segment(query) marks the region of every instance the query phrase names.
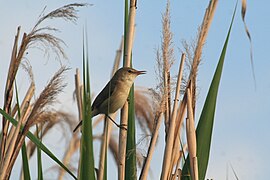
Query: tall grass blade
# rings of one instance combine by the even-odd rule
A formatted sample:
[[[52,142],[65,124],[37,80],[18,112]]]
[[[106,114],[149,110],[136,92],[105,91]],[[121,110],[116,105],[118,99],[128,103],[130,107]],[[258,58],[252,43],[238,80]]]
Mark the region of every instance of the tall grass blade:
[[[214,120],[215,110],[218,91],[218,89],[221,77],[223,66],[227,48],[228,43],[232,26],[235,15],[237,5],[236,5],[228,32],[222,51],[220,57],[216,70],[209,89],[205,102],[199,121],[196,131],[197,143],[197,154],[198,162],[199,180],[204,180],[208,164],[211,142],[212,132]],[[188,179],[190,178],[188,174],[189,161],[188,158],[183,167],[182,179]]]
[[[125,175],[125,179],[131,179],[129,180],[136,179],[137,179],[136,159],[136,140],[135,121],[135,113],[134,94],[134,85],[133,85],[130,91],[129,97],[128,118],[128,123],[127,140],[126,153],[127,151],[126,158]]]
[[[42,165],[42,164],[41,149],[39,148],[37,148],[37,160],[38,174],[38,180],[43,180]],[[36,125],[37,137],[39,139],[40,139],[39,136],[39,129],[38,125]]]
[[[86,46],[84,41],[83,43],[83,79],[84,83],[83,104],[83,117],[81,143],[80,168],[79,173],[80,171],[79,179],[95,180],[94,158],[93,147],[92,127],[91,108],[91,101],[90,82],[89,65],[87,48],[88,50],[87,41],[87,36],[83,39],[85,40],[86,38]]]
[[[234,176],[236,180],[239,180],[239,177],[238,177],[236,172],[231,163],[230,162],[230,166],[233,172]]]
[[[21,152],[22,154],[22,160],[23,170],[23,174],[24,180],[31,180],[30,172],[29,167],[28,159],[27,155],[27,151],[25,141],[22,146]]]
[[[77,179],[75,175],[58,159],[42,142],[34,135],[29,131],[27,134],[27,137],[39,148],[53,160],[60,166],[64,169],[75,179]],[[4,111],[4,110],[0,108],[0,114],[1,114],[10,122],[15,126],[17,126],[18,122]],[[24,127],[21,127],[21,131],[22,129]]]

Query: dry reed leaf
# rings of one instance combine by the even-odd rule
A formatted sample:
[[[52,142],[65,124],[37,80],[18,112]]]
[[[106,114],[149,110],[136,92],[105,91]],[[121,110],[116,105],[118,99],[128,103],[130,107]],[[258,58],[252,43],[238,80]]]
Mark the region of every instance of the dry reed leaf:
[[[251,35],[248,29],[245,19],[246,12],[247,6],[246,0],[242,0],[242,6],[241,10],[242,20],[244,24],[245,29],[247,37],[248,37],[250,45],[250,59],[252,70],[253,79],[255,84],[255,89],[256,87],[256,79],[254,66],[253,55],[253,51],[252,42]]]

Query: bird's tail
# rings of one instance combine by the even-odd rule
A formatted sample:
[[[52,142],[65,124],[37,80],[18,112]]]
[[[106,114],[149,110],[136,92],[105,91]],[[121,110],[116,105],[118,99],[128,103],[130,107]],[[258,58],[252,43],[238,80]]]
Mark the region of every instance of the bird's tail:
[[[78,124],[73,131],[73,133],[77,131],[76,130],[82,125],[82,119]]]

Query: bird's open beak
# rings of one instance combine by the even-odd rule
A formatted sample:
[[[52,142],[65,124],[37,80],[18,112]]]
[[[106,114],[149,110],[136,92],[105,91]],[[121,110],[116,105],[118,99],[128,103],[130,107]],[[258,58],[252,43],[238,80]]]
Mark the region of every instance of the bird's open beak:
[[[146,71],[136,71],[136,73],[137,75],[146,74]]]

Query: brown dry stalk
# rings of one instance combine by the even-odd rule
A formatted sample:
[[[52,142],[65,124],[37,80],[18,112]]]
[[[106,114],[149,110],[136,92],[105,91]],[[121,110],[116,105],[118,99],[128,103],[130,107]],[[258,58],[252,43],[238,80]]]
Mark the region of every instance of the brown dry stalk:
[[[2,160],[4,160],[2,165],[1,163],[0,179],[6,179],[6,177],[9,177],[9,174],[6,174],[7,170],[9,166],[10,160],[13,154],[14,150],[16,147],[15,148],[17,138],[18,138],[20,130],[22,123],[22,121],[19,121],[17,126],[13,134],[12,133],[12,138],[10,144],[8,144],[8,148],[6,152],[5,158]]]
[[[174,168],[174,167],[177,168],[177,166],[178,160],[181,154],[180,153],[180,136],[178,136],[177,140],[173,142],[176,143],[173,146],[171,161],[169,169],[169,177],[171,178],[173,174]]]
[[[181,135],[181,131],[180,131],[182,126],[185,114],[187,102],[186,101],[186,97],[184,97],[181,102],[180,105],[180,107],[178,108],[176,124],[175,129],[174,137],[174,141],[172,153],[172,157],[174,158],[175,154],[178,153],[179,149],[180,149],[181,141],[180,139]],[[168,172],[171,172],[172,171],[175,164],[171,164],[170,171]]]
[[[192,101],[190,89],[188,87],[187,92],[187,116],[186,127],[187,141],[189,153],[190,164],[190,168],[191,176],[193,180],[198,180],[198,174],[197,159],[196,150],[197,152],[196,136],[195,125],[193,116]]]
[[[83,115],[82,102],[82,93],[81,86],[80,73],[78,68],[76,69],[75,80],[75,92],[76,96],[77,104],[78,109],[79,121],[82,120]]]
[[[125,163],[126,153],[127,135],[127,131],[123,130],[120,130],[119,138],[119,142],[118,163],[118,179],[120,180],[124,180],[125,174]],[[128,103],[125,103],[121,111],[121,124],[122,124],[126,122],[127,125],[128,113]],[[127,120],[123,122],[124,119],[126,119]]]
[[[109,142],[110,135],[112,126],[112,122],[108,119],[110,118],[105,117],[104,120],[104,130],[101,139],[100,157],[99,164],[99,171],[97,179],[99,180],[103,180],[104,178],[104,172],[105,162],[106,154]],[[115,119],[116,112],[112,115],[111,116],[110,114],[111,118]]]
[[[182,83],[185,58],[185,54],[182,54],[180,67],[179,68],[179,73],[177,83],[177,89],[179,89],[179,90],[178,94],[176,94],[174,102],[174,106],[173,113],[172,117],[176,118],[175,120],[175,124],[174,137],[172,141],[173,143],[172,153],[171,156],[172,160],[176,159],[178,157],[176,157],[179,151],[180,147],[180,141],[178,137],[179,130],[183,121],[184,110],[183,101],[180,102],[180,108],[178,108],[178,104],[180,92],[180,87]],[[174,165],[176,165],[176,161],[171,161],[169,171],[170,172],[172,172]],[[173,173],[169,173],[171,174]],[[181,111],[183,112],[180,112]],[[179,135],[180,137],[180,134]]]
[[[80,141],[79,137],[75,134],[72,138],[70,142],[69,143],[68,147],[65,152],[64,157],[62,161],[64,165],[68,166],[70,163],[71,158],[74,153],[79,149],[80,145]],[[66,172],[63,168],[59,168],[59,172],[58,179],[61,180],[63,179]]]
[[[104,120],[105,120],[104,124],[104,128],[101,148],[100,151],[99,171],[98,176],[98,180],[102,180],[104,175],[104,166],[106,155],[107,150],[109,146],[111,136],[112,126],[113,125],[111,121],[107,118],[109,117],[105,117]],[[112,78],[113,76],[118,69],[119,68],[120,60],[122,56],[123,43],[123,39],[122,37],[119,49],[117,50],[115,59],[114,64],[111,75]],[[116,117],[116,113],[113,113],[113,114],[109,116],[113,119],[117,118]]]
[[[173,154],[172,154],[174,139],[175,128],[177,111],[178,107],[178,101],[180,94],[180,88],[182,77],[184,64],[185,58],[185,54],[182,54],[181,61],[180,66],[179,64],[179,69],[177,83],[175,94],[175,98],[172,115],[170,121],[169,131],[168,131],[166,143],[163,160],[163,164],[161,176],[161,179],[166,179],[170,176],[169,173],[170,163],[172,163],[171,159]]]
[[[181,172],[179,165],[180,165],[181,158],[184,158],[182,157],[186,158],[184,157],[184,152],[185,152],[187,148],[186,144],[181,151],[180,150],[179,155],[175,169],[173,180],[175,180],[177,177],[178,176],[178,179],[181,179],[181,176],[179,176],[178,175],[179,170]],[[180,138],[179,139],[180,141]]]
[[[10,114],[11,106],[13,95],[13,86],[15,79],[16,74],[20,62],[17,62],[17,57],[16,59],[17,54],[18,40],[20,31],[20,27],[18,27],[16,36],[15,37],[11,58],[8,74],[6,82],[4,100],[4,109],[7,114]],[[2,122],[2,128],[1,153],[1,157],[0,155],[1,161],[0,166],[2,166],[5,153],[6,149],[6,143],[8,130],[9,126],[9,122],[3,117]]]
[[[129,16],[128,19],[128,25],[127,29],[126,38],[125,43],[126,41],[125,48],[125,55],[124,53],[125,59],[124,66],[126,67],[130,67],[131,63],[131,53],[133,45],[134,35],[135,24],[136,8],[136,1],[138,0],[130,0]]]
[[[142,168],[139,180],[146,180],[147,178],[148,173],[150,168],[150,162],[151,162],[154,150],[154,148],[156,144],[159,132],[159,130],[162,120],[163,113],[161,112],[156,115],[157,123],[153,131],[152,138],[151,136],[150,144],[148,150],[147,155]],[[161,109],[163,109],[162,107]]]
[[[80,122],[83,118],[83,89],[82,91],[83,85],[81,83],[79,70],[77,67],[75,77],[75,92],[77,105],[78,111],[78,116]],[[78,176],[80,174],[79,172],[80,168],[79,167],[80,167],[80,163],[81,159],[79,159],[79,160],[77,171]],[[76,137],[77,135],[77,133],[75,133],[74,135],[73,133],[73,139],[75,135]],[[80,148],[80,145],[79,146]]]
[[[21,116],[20,120],[18,117],[18,113],[15,119],[19,119],[19,121],[21,121],[22,126],[24,123],[24,117],[27,112],[29,105],[30,102],[34,94],[35,88],[34,84],[32,82],[27,92],[22,103],[20,107],[20,112]],[[13,125],[9,131],[7,138],[7,143],[5,144],[9,145],[12,139],[14,139],[14,135],[16,127],[14,126]],[[14,109],[13,107],[12,114],[12,116],[13,118],[18,110],[18,105],[16,105]]]
[[[130,67],[131,65],[131,53],[133,45],[134,35],[135,21],[137,0],[130,0],[130,6],[129,11],[128,24],[125,38],[125,43],[124,59],[125,59],[124,63],[124,67]],[[125,163],[126,151],[127,135],[127,131],[120,128],[119,141],[119,153],[118,172],[118,179],[120,180],[124,180],[125,174]],[[128,125],[128,102],[126,102],[121,110],[121,113],[120,124],[124,124]]]

